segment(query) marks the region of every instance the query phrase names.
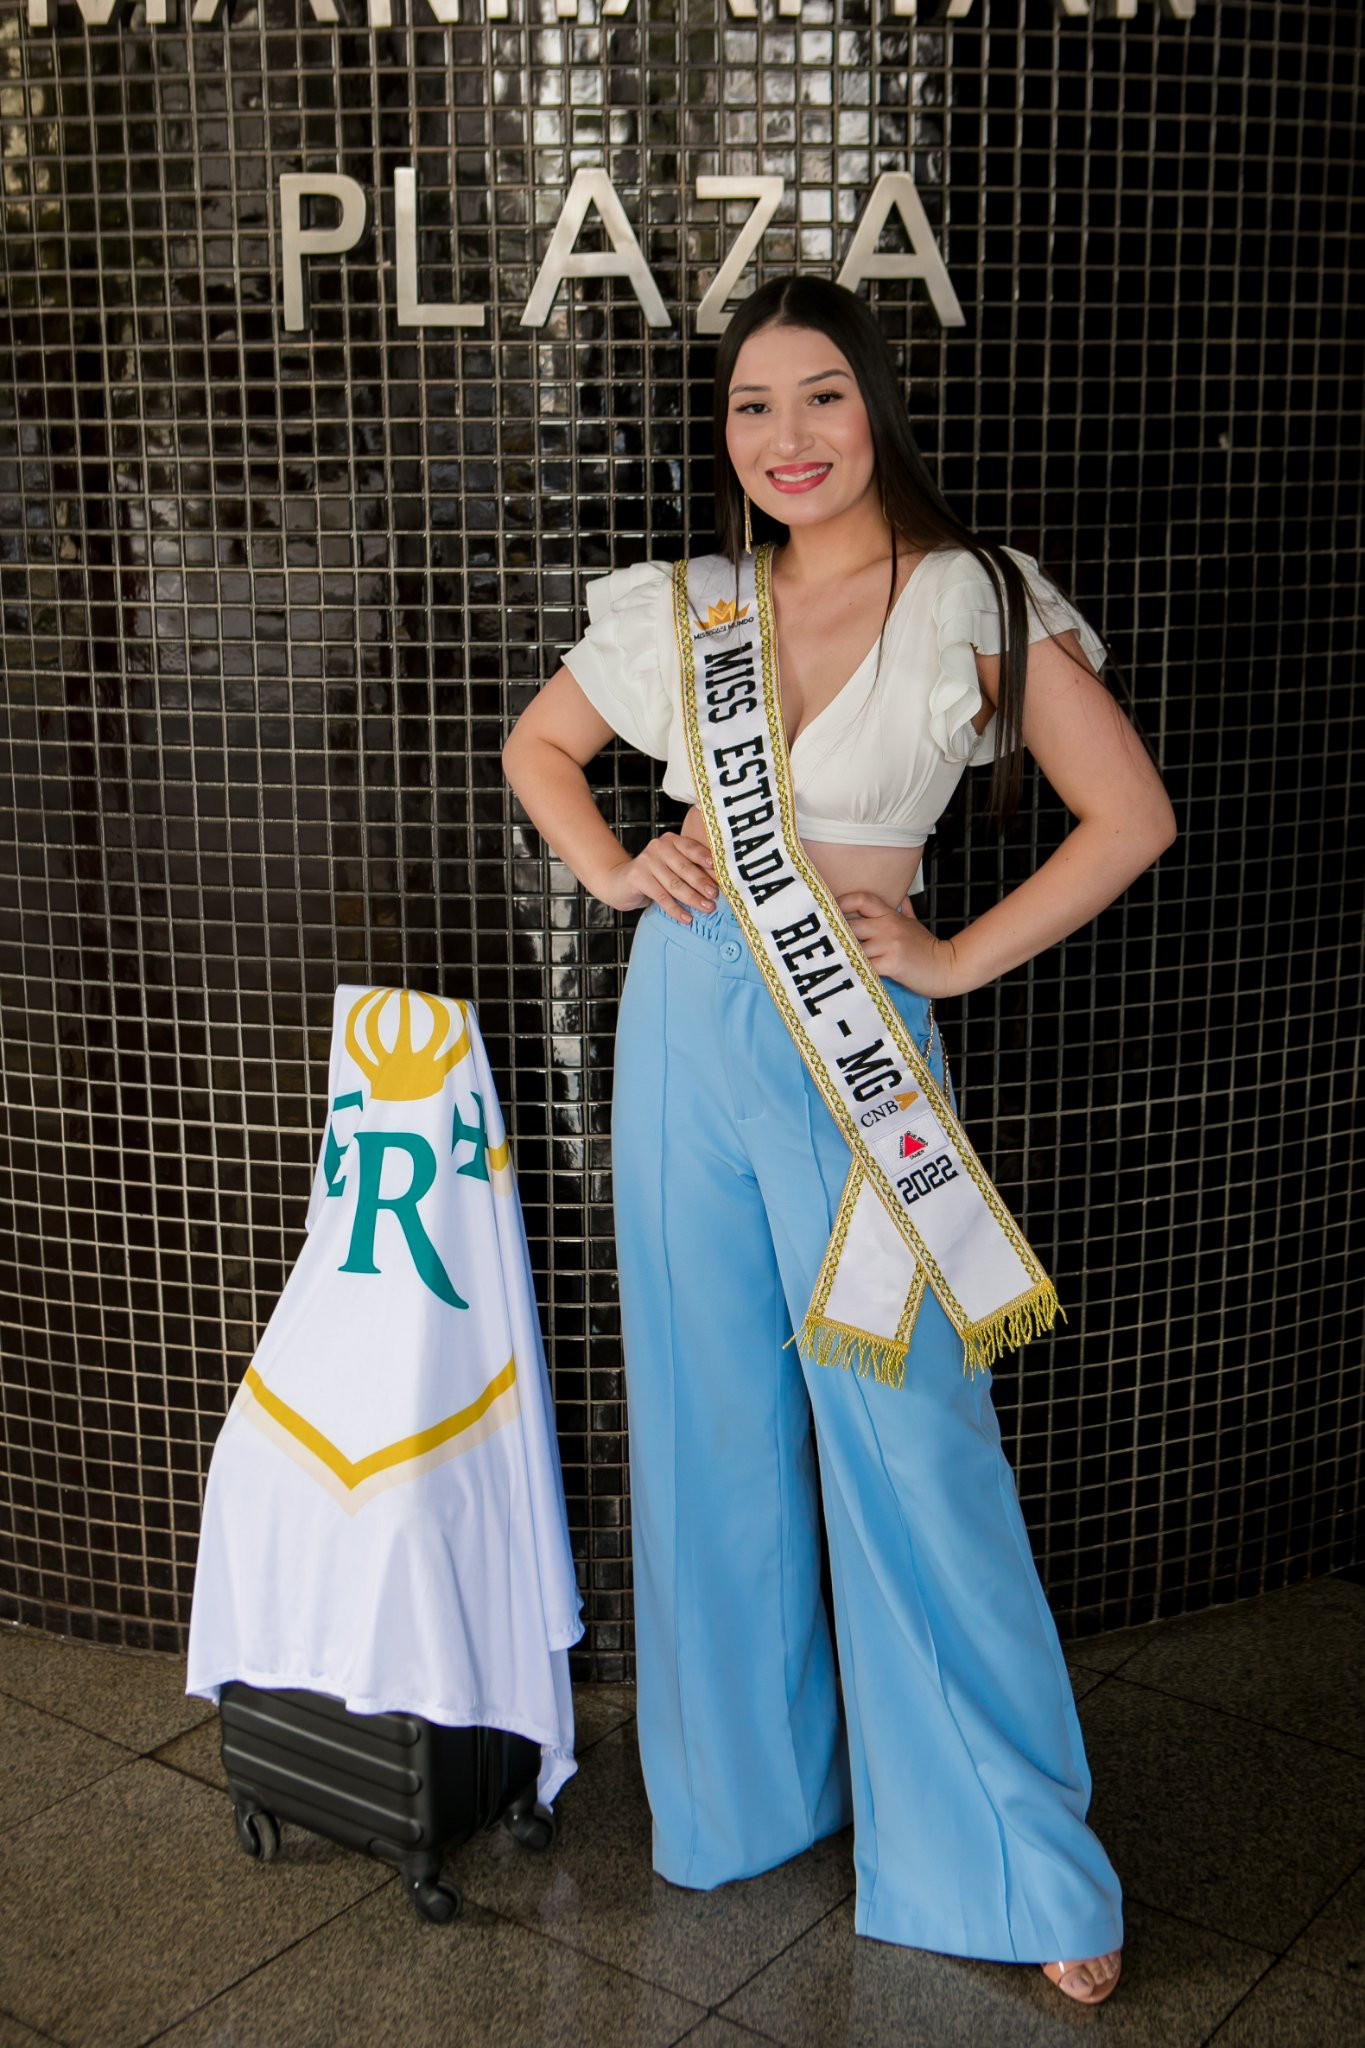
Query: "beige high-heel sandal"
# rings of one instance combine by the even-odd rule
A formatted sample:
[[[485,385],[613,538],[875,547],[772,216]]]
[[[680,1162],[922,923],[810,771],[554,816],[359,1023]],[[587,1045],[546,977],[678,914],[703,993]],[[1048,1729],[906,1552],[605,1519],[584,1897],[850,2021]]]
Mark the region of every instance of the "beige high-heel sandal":
[[[1049,1982],[1066,1996],[1079,2003],[1093,2005],[1103,2002],[1113,1991],[1118,1983],[1121,1969],[1121,1952],[1115,1951],[1103,1956],[1070,1962],[1043,1963],[1041,1967]]]

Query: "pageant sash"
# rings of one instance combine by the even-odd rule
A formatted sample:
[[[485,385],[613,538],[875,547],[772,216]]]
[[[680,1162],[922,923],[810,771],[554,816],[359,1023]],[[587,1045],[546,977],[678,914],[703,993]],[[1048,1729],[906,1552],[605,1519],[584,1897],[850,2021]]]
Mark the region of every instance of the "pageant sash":
[[[792,1039],[850,1147],[851,1163],[827,1252],[797,1342],[816,1359],[901,1385],[910,1335],[927,1284],[965,1344],[964,1370],[981,1369],[1052,1325],[1059,1308],[1054,1287],[1001,1200],[939,1085],[798,839],[780,693],[771,589],[771,547],[734,565],[722,555],[677,564],[672,585],[683,704],[692,770],[721,885]]]

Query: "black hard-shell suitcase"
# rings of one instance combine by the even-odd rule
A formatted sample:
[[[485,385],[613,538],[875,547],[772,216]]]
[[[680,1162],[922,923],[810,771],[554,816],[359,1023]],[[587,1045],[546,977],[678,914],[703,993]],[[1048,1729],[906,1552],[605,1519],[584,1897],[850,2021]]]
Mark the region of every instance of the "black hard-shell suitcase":
[[[239,1841],[247,1854],[267,1861],[277,1853],[280,1817],[397,1865],[420,1915],[437,1923],[452,1920],[462,1907],[461,1894],[440,1875],[445,1853],[501,1818],[523,1847],[545,1849],[555,1837],[554,1817],[535,1803],[541,1747],[528,1739],[496,1729],[447,1727],[408,1713],[355,1714],[330,1695],[300,1690],[264,1690],[233,1680],[220,1689],[221,1755],[234,1803]]]

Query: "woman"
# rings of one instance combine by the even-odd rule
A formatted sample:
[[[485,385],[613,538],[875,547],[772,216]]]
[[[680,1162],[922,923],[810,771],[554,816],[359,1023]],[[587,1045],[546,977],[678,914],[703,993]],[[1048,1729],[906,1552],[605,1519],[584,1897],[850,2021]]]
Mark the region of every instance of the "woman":
[[[862,302],[828,282],[790,277],[765,285],[736,312],[718,351],[716,441],[724,561],[625,569],[589,587],[590,629],[516,725],[503,754],[508,779],[544,838],[595,896],[622,911],[642,909],[621,1008],[613,1113],[614,1177],[630,1427],[640,1743],[660,1874],[704,1889],[772,1867],[853,1819],[859,1933],[950,1953],[1038,1963],[1068,1997],[1096,2004],[1115,1987],[1122,1935],[1118,1882],[1085,1820],[1090,1781],[1067,1673],[1033,1563],[983,1372],[964,1372],[963,1285],[924,1254],[926,1201],[914,1241],[935,1282],[907,1295],[899,1355],[885,1371],[887,1336],[863,1342],[868,1315],[826,1319],[833,1346],[813,1344],[857,1132],[828,1085],[874,1067],[873,1046],[813,1056],[797,999],[781,1000],[777,947],[814,1019],[824,998],[810,955],[863,954],[859,975],[918,1081],[861,1115],[935,1113],[947,1178],[990,1191],[954,1121],[929,1000],[977,989],[1073,932],[1111,902],[1174,838],[1173,812],[1143,746],[1097,676],[1102,644],[1026,558],[980,544],[940,499],[915,446],[885,343]],[[930,935],[909,905],[925,842],[968,761],[992,758],[996,809],[1007,814],[1020,784],[1022,744],[1078,820],[1068,838],[1027,881],[950,939]],[[682,825],[629,857],[594,807],[583,769],[615,733],[666,762],[665,791],[693,803]],[[701,748],[702,718],[770,718],[775,750],[758,786],[731,790],[765,739]],[[757,904],[807,873],[817,922]],[[754,508],[785,536],[754,565],[747,528]],[[767,711],[741,677],[759,655],[753,611],[763,614]],[[838,1668],[821,1595],[820,1510],[828,1538]],[[795,847],[776,844],[789,753]],[[831,1371],[814,1357],[868,1358],[876,1374]],[[907,1157],[928,1142],[907,1124],[899,1142]],[[742,795],[747,839],[725,830]]]

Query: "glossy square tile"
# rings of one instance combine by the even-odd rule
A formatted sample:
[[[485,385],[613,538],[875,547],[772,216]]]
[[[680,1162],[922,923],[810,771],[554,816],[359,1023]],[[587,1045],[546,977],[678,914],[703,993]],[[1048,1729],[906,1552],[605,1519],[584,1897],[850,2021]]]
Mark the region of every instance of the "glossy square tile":
[[[37,2033],[0,2010],[0,2048],[49,2048],[51,2037]]]
[[[383,1867],[290,1829],[281,1855],[269,1865],[255,1865],[240,1851],[227,1799],[158,1764],[138,1759],[6,1833],[0,1863],[0,1985],[15,2017],[78,2048],[112,2048],[143,2041],[374,1889],[394,1880]]]
[[[627,1684],[611,1685],[584,1682],[573,1687],[576,1753],[580,1754],[603,1736],[633,1720],[635,1709],[635,1687]]]
[[[1361,1866],[1322,1907],[1289,1951],[1289,1960],[1334,1974],[1355,1985],[1365,1985],[1365,1865]]]
[[[452,1876],[478,1903],[705,2006],[715,2004],[852,1890],[851,1832],[830,1838],[776,1870],[708,1892],[682,1890],[654,1874],[650,1863],[650,1826],[633,1726],[608,1734],[585,1754],[579,1774],[559,1795],[559,1840],[543,1858],[523,1852],[504,1830],[493,1830],[455,1853],[449,1865]]]
[[[1152,1645],[1169,1624],[1157,1620],[1134,1628],[1116,1628],[1096,1635],[1064,1640],[1064,1648],[1069,1668],[1105,1674],[1119,1670],[1139,1652]]]
[[[64,1721],[0,1694],[0,1756],[4,1759],[0,1779],[0,1832],[55,1804],[73,1792],[127,1763],[129,1751],[94,1737]]]
[[[1365,1987],[1285,1961],[1272,1970],[1213,2036],[1208,2048],[1330,2048],[1365,2038]]]
[[[1201,2048],[1211,2030],[1274,1960],[1268,1954],[1137,1906],[1129,1916],[1121,1984],[1100,2009],[1081,2011],[1049,1986],[1037,1966],[964,1961],[855,1936],[852,1907],[844,1904],[831,1913],[724,2004],[723,2015],[747,2023],[787,2048],[820,2048],[833,2040],[852,2048],[879,2048],[893,2040],[899,2048],[1052,2048],[1075,2040],[1079,2026],[1114,2042],[1142,2048]]]
[[[0,1627],[0,1690],[142,1754],[206,1720],[214,1711],[209,1702],[185,1697],[183,1659],[168,1655],[135,1654],[104,1646],[49,1639],[30,1632]]]
[[[155,1761],[223,1792],[228,1791],[228,1782],[222,1767],[220,1750],[221,1734],[218,1714],[213,1710],[209,1718],[151,1753]]]
[[[587,2040],[602,2048],[670,2048],[703,2016],[695,2004],[470,1903],[455,1923],[439,1928],[421,1921],[397,1884],[390,1884],[189,2018],[166,2037],[168,2048],[218,2048],[229,2042],[260,2048],[290,2048],[339,2036],[319,2027],[319,2014],[343,2015],[344,2039],[360,2042],[448,2042],[486,2048],[578,2048]]]
[[[1074,1698],[1078,1702],[1104,1683],[1104,1673],[1081,1667],[1068,1658],[1068,1668]]]
[[[1081,1705],[1080,1714],[1095,1786],[1090,1822],[1105,1845],[1129,1896],[1255,1945],[1278,1951],[1289,1945],[1365,1854],[1365,1761],[1198,1705],[1127,1683],[1120,1672]]]
[[[1365,1756],[1365,1587],[1330,1577],[1302,1587],[1261,1596],[1184,1620],[1163,1630],[1121,1666],[1125,1678]]]
[[[771,2041],[772,2036],[762,2035],[716,2015],[710,2015],[682,2039],[686,2048],[760,2048],[760,2044]]]

